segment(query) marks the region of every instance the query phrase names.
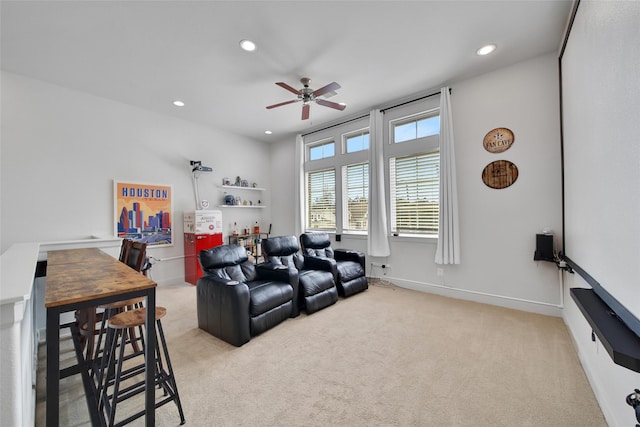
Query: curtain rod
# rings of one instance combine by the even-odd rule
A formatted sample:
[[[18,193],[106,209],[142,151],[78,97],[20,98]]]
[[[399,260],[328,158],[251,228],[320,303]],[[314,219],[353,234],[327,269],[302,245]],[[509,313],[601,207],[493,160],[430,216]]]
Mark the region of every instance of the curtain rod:
[[[302,134],[303,137],[332,128],[339,126],[368,117],[370,115],[368,114],[360,116],[359,116],[342,122],[327,126],[304,134]]]
[[[319,132],[349,123],[355,121],[362,119],[369,116],[369,114],[359,116],[345,121],[324,127],[307,133],[301,134],[303,137]],[[382,109],[381,108],[381,112],[383,112],[414,102],[431,97],[437,95],[441,93],[440,91],[429,94],[410,100]],[[450,95],[453,89],[449,88]]]
[[[441,94],[441,91],[439,91],[410,100],[382,109],[381,108],[381,112],[383,112],[408,104],[424,99]],[[451,95],[451,88],[449,88],[449,92]]]

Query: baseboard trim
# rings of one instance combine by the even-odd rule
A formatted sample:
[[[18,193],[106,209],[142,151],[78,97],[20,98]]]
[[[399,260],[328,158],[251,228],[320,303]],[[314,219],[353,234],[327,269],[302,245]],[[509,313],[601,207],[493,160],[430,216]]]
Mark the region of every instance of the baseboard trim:
[[[529,312],[557,317],[562,317],[562,306],[555,304],[529,300],[475,291],[450,287],[441,285],[414,281],[386,276],[383,279],[403,288],[455,298],[504,307]]]

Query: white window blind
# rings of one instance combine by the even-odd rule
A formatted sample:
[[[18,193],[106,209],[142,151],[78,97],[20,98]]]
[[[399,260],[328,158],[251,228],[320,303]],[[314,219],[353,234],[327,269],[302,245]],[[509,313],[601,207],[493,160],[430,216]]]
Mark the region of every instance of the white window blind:
[[[335,169],[329,169],[327,170],[317,171],[308,173],[307,189],[307,213],[308,215],[307,222],[309,229],[336,229],[335,196]]]
[[[346,187],[343,193],[346,197],[346,201],[342,204],[347,206],[346,217],[344,222],[346,230],[359,231],[366,231],[368,223],[368,201],[369,179],[369,170],[368,163],[361,163],[347,166],[343,168],[343,181]]]
[[[439,199],[439,151],[434,152],[390,158],[391,228],[393,233],[422,234],[432,234],[438,232]]]

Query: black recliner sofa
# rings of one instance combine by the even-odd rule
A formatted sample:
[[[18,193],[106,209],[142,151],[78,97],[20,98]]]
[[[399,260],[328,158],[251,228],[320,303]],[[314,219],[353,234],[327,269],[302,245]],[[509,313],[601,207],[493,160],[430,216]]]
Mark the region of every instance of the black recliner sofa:
[[[269,263],[275,265],[283,265],[298,271],[299,277],[299,297],[297,302],[300,310],[305,310],[308,315],[333,304],[338,300],[338,293],[335,283],[337,268],[335,261],[316,257],[306,257],[301,254],[299,245],[295,236],[279,236],[262,239],[262,247],[263,253]]]
[[[336,284],[340,295],[347,297],[368,289],[368,282],[365,273],[365,255],[361,252],[345,249],[332,249],[331,242],[328,233],[324,232],[312,232],[308,233],[303,233],[300,237],[300,241],[303,254],[310,257],[332,258],[335,259],[337,265]]]
[[[299,312],[297,304],[298,296],[298,272],[285,266],[266,263],[256,265],[249,261],[246,249],[239,245],[225,245],[202,251],[198,254],[200,264],[205,275],[197,281],[197,309],[198,327],[231,344],[240,347],[253,337],[275,326],[288,318],[297,316]]]

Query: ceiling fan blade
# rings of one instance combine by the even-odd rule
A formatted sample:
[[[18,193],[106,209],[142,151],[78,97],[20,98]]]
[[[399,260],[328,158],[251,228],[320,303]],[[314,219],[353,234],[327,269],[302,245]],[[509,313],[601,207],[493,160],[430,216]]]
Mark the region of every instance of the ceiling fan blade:
[[[298,102],[298,100],[289,100],[291,101],[287,101],[279,103],[265,107],[268,109],[270,109],[286,105],[293,103]]]
[[[342,111],[346,108],[346,107],[347,106],[336,103],[322,99],[316,99],[315,102],[323,106],[328,107]]]
[[[275,84],[297,95],[300,94],[300,91],[283,82],[278,82]]]
[[[302,110],[302,120],[307,120],[309,117],[310,109],[310,105],[308,104],[304,104]]]
[[[334,91],[342,87],[338,84],[339,83],[333,82],[321,88],[314,91],[313,94],[316,97],[322,96],[326,93]]]

